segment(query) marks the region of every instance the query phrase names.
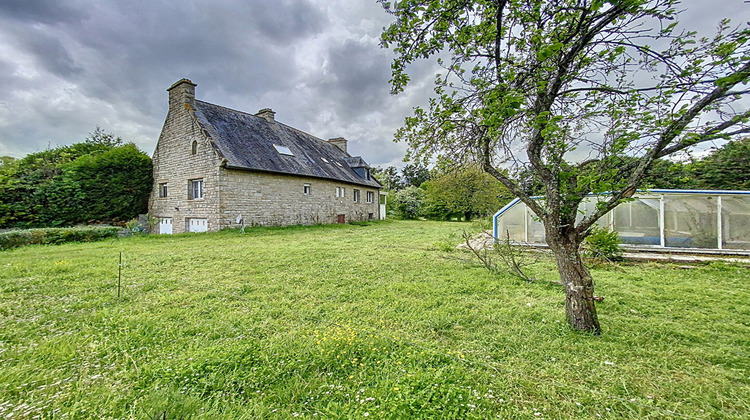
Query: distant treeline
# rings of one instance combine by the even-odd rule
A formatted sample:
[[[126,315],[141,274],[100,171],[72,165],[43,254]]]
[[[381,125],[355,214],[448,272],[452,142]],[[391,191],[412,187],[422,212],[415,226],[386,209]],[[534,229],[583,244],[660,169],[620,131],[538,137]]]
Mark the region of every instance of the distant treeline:
[[[678,189],[721,190],[750,190],[750,138],[745,138],[727,143],[703,158],[690,158],[683,162],[675,162],[663,159],[657,160],[639,185],[639,189]],[[525,181],[521,183],[530,195],[545,195],[545,190],[541,182],[528,176],[523,172],[518,176]],[[621,166],[625,166],[632,161],[626,157],[619,157]]]
[[[146,212],[148,199],[152,183],[152,163],[150,157],[131,143],[123,145],[122,140],[104,132],[99,127],[84,142],[30,154],[20,159],[0,156],[0,228],[57,227],[88,223],[122,223]]]
[[[492,214],[512,198],[512,194],[496,180],[476,167],[465,167],[448,171],[437,168],[429,169],[419,164],[408,164],[400,171],[393,166],[373,169],[373,174],[389,193],[388,210],[391,215],[403,218],[417,218],[422,217],[438,219],[459,218],[467,220]],[[667,160],[657,160],[638,188],[647,189],[699,189],[722,190],[750,190],[750,138],[730,142],[701,159],[689,159],[684,162],[674,162]],[[521,171],[513,175],[529,195],[545,195],[545,189],[541,181],[532,177],[528,171]],[[633,162],[633,158],[621,157],[620,165],[624,166]]]
[[[750,190],[750,138],[730,142],[704,158],[682,163],[678,163],[662,160],[658,160],[644,181],[644,187],[655,188],[684,189],[741,190]]]

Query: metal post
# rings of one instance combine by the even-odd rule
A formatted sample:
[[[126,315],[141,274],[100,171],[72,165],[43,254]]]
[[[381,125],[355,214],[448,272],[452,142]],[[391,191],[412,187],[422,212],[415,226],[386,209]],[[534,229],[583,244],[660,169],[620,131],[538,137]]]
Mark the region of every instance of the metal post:
[[[659,217],[660,239],[660,247],[666,247],[665,234],[665,212],[664,199],[664,195],[661,195],[659,199]]]
[[[722,244],[723,240],[722,211],[722,197],[720,194],[717,199],[717,224],[718,236],[717,234],[718,249],[723,249]]]
[[[118,283],[117,296],[119,300],[121,293],[121,278],[122,258],[122,253],[121,251],[119,255],[118,274]]]

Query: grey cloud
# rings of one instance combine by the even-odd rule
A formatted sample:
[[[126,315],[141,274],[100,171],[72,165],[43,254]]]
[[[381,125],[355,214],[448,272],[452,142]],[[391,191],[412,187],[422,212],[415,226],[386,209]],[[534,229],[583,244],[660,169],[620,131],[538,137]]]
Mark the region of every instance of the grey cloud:
[[[285,0],[272,3],[272,8],[270,3],[256,3],[252,10],[252,19],[258,26],[259,33],[274,44],[287,44],[297,39],[320,31],[327,25],[328,21],[321,11],[308,2],[302,1]]]
[[[0,0],[0,15],[20,21],[25,22],[37,22],[47,24],[52,24],[60,22],[77,22],[85,18],[86,12],[81,3],[76,1],[68,0],[63,1],[57,0]]]
[[[74,59],[58,37],[51,33],[35,28],[29,28],[22,35],[18,37],[20,46],[37,58],[37,64],[47,71],[58,75],[65,78],[82,72],[82,68],[78,66]]]
[[[81,141],[98,124],[151,153],[168,108],[166,88],[183,76],[197,82],[197,98],[250,113],[267,106],[276,109],[278,120],[323,138],[343,136],[351,140],[350,149],[373,164],[398,164],[406,145],[392,143],[392,135],[415,106],[427,103],[436,69],[433,61],[420,61],[409,67],[412,83],[402,95],[389,96],[390,61],[393,53],[377,46],[380,29],[392,20],[374,0],[361,1],[341,0],[180,0],[97,1],[71,0],[0,0],[0,47],[7,51],[0,59],[0,151],[18,156],[47,146]],[[740,17],[740,0],[725,0]],[[701,13],[696,11],[688,21],[701,24]],[[300,62],[303,56],[316,62]]]
[[[0,32],[22,56],[34,59],[33,76],[18,73],[18,62],[12,57],[0,57],[0,79],[5,87],[0,94],[0,105],[9,111],[0,128],[0,144],[14,155],[21,155],[53,144],[80,141],[97,123],[107,129],[122,123],[116,118],[127,118],[138,138],[156,134],[166,112],[166,88],[182,76],[199,82],[199,96],[220,104],[244,109],[247,102],[269,90],[288,91],[296,79],[296,64],[293,50],[299,42],[323,30],[328,22],[326,17],[308,1],[284,1],[276,3],[239,1],[221,2],[102,2],[84,5],[68,2],[64,8],[56,6],[57,2],[1,3]],[[79,104],[69,104],[75,112],[66,112],[59,108],[67,99],[50,97],[59,93],[61,84],[73,91]],[[85,111],[87,106],[97,106],[96,110]]]
[[[350,117],[363,110],[373,110],[379,108],[388,94],[389,58],[388,54],[375,45],[348,40],[341,45],[330,50],[329,55],[327,69],[332,76],[323,84],[322,88],[335,93],[338,107],[344,117]]]

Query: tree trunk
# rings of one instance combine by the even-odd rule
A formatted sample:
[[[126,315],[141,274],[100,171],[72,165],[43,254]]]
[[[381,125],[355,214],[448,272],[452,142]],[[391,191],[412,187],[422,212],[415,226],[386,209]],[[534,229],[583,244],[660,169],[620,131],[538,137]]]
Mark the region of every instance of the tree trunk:
[[[601,330],[596,311],[594,297],[594,283],[589,271],[583,264],[579,251],[579,244],[570,243],[557,247],[553,247],[558,269],[566,294],[566,314],[569,325],[576,330],[591,332],[597,335],[601,333]]]

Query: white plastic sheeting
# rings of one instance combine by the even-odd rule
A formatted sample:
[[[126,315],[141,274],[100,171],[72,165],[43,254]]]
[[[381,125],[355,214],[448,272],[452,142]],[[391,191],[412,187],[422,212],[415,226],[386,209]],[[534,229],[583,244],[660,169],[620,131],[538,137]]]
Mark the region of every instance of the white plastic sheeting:
[[[621,204],[597,221],[597,225],[617,231],[624,244],[655,247],[750,250],[750,191],[657,190],[638,192],[632,200]],[[493,233],[496,238],[504,240],[509,234],[511,241],[541,244],[545,242],[545,232],[542,224],[523,202],[516,199],[499,211],[493,216]],[[607,199],[607,195],[590,195],[579,207],[578,221],[594,210],[598,201]]]

